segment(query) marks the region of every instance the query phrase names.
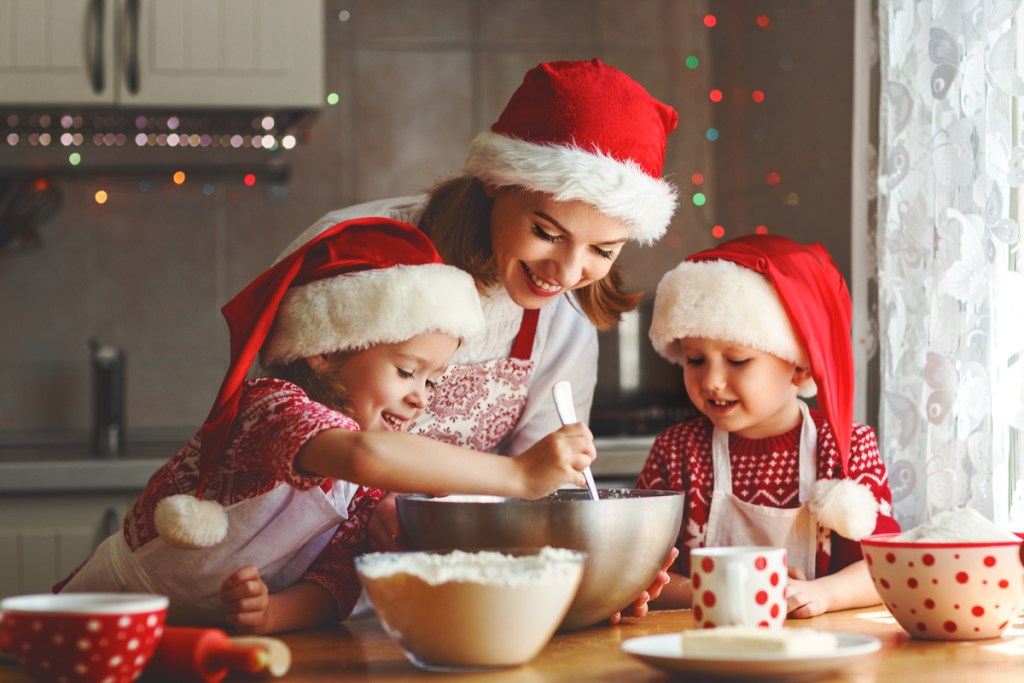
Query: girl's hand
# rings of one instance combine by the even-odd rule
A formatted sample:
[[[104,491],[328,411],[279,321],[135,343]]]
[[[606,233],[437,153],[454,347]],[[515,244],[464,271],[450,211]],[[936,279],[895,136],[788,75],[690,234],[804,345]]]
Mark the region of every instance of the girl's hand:
[[[581,487],[587,486],[583,471],[597,457],[591,430],[581,422],[564,426],[542,439],[514,459],[522,477],[523,496],[529,498],[538,498],[546,495],[566,483],[571,483]]]
[[[372,511],[368,525],[369,535],[371,548],[375,551],[380,552],[396,551],[401,549],[400,529],[398,520],[396,504],[396,497],[395,493],[389,493],[380,499]]]
[[[663,589],[670,581],[668,570],[675,561],[679,554],[678,548],[672,547],[668,558],[662,568],[658,573],[649,587],[629,606],[622,612],[618,612],[609,617],[609,622],[614,625],[620,622],[623,617],[644,617],[649,610],[649,602],[656,599],[660,596]]]
[[[798,567],[790,566],[788,570],[789,580],[786,590],[787,608],[788,616],[792,618],[808,618],[822,614],[827,611],[827,593],[821,589],[821,585],[806,579],[806,575]]]
[[[247,635],[267,633],[270,600],[268,588],[262,580],[256,567],[251,565],[247,565],[236,571],[222,583],[220,595],[227,623],[233,626],[238,633]]]

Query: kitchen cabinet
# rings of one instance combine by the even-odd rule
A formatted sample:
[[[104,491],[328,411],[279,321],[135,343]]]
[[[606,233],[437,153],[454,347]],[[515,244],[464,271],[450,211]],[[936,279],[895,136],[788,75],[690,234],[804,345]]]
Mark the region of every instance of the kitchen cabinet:
[[[33,494],[0,496],[0,598],[12,595],[34,593],[49,593],[53,584],[61,579],[88,557],[101,540],[120,528],[125,514],[139,493],[92,493]]]
[[[267,107],[310,108],[322,105],[324,80],[324,0],[67,0],[0,0],[0,104],[21,106],[76,105],[146,108],[172,107],[205,107],[228,108]]]

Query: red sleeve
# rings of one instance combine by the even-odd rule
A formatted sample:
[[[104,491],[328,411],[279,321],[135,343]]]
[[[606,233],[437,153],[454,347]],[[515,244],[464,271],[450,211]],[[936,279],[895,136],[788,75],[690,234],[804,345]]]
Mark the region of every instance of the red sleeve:
[[[341,622],[350,615],[362,591],[362,587],[355,570],[355,557],[369,550],[368,522],[374,508],[384,493],[382,489],[361,487],[348,506],[348,518],[340,524],[333,538],[304,574],[301,580],[315,583],[321,586],[331,594],[338,607],[338,618]]]

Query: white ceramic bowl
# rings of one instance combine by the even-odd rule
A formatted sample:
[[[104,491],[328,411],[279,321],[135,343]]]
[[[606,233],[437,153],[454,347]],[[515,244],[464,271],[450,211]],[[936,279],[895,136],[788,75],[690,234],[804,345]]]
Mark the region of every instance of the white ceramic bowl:
[[[563,549],[537,549],[430,552],[415,551],[367,554],[356,559],[356,569],[382,624],[410,661],[422,668],[434,670],[489,669],[521,665],[533,659],[550,639],[573,599],[582,577],[585,553]]]
[[[861,546],[875,585],[886,606],[900,624],[912,637],[933,640],[972,640],[999,637],[1020,608],[1024,606],[1024,568],[1019,555],[1022,540],[970,543],[908,542],[895,541],[899,534],[879,534],[862,539]]]

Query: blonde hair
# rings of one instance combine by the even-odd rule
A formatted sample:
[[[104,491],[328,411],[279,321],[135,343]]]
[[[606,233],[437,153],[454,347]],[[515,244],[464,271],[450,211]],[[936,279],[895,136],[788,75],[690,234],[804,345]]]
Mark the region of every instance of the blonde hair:
[[[484,292],[498,283],[498,273],[490,233],[492,201],[480,180],[471,176],[461,176],[441,182],[429,191],[429,200],[419,225],[431,238],[444,261],[471,274],[479,291]],[[608,274],[600,280],[572,291],[577,306],[598,330],[605,330],[615,326],[621,320],[622,314],[634,309],[643,297],[643,293],[630,293],[623,290],[621,270],[613,263]]]
[[[346,389],[337,382],[336,373],[356,352],[351,349],[324,354],[324,363],[318,370],[304,357],[286,364],[276,364],[264,368],[265,376],[288,381],[301,388],[309,398],[330,408],[356,419],[351,409],[350,395]]]

